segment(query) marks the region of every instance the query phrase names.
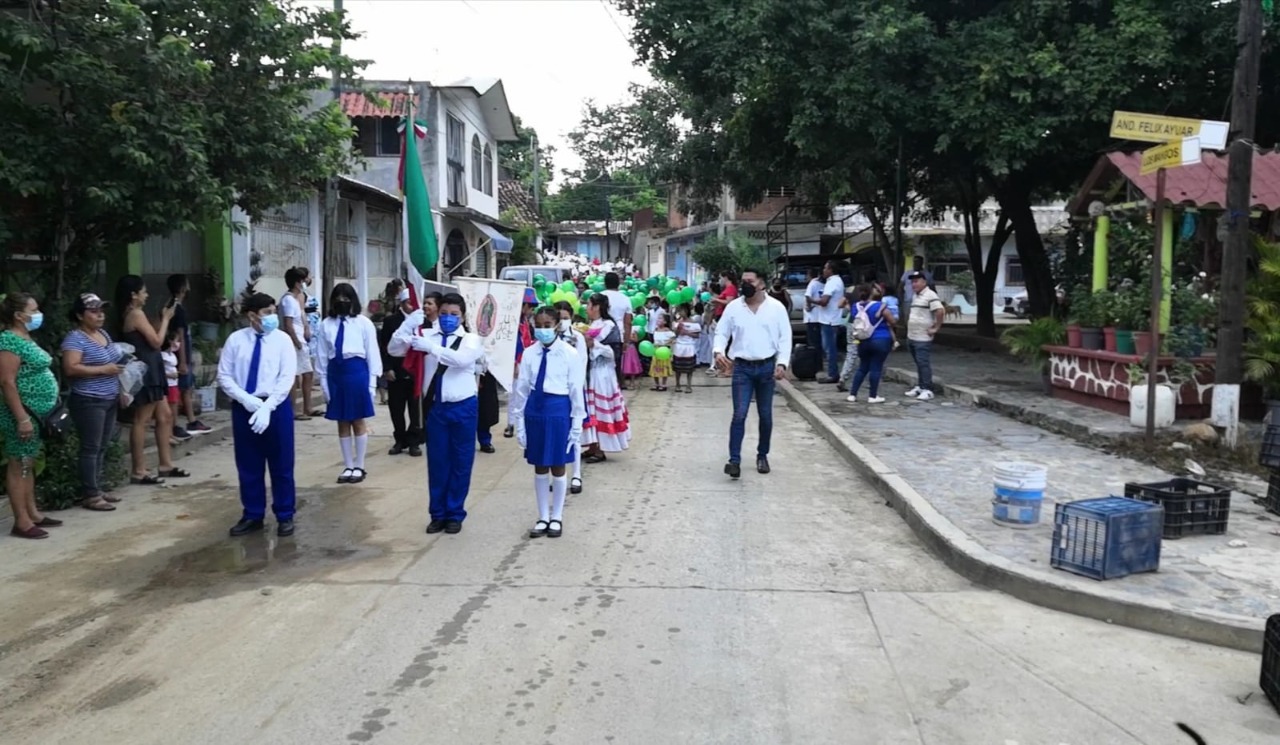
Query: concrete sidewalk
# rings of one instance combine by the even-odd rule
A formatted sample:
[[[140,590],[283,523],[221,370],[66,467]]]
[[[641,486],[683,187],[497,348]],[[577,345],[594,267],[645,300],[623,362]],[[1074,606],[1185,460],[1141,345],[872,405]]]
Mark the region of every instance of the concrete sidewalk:
[[[1058,435],[978,407],[943,398],[923,403],[904,397],[904,384],[885,382],[880,393],[890,400],[885,404],[850,403],[832,386],[801,382],[781,386],[792,403],[906,519],[918,536],[964,576],[1034,603],[1119,624],[1238,649],[1261,650],[1264,618],[1280,610],[1280,517],[1268,514],[1251,497],[1233,492],[1228,534],[1163,541],[1160,571],[1100,582],[1049,567],[1054,504],[1123,493],[1123,483],[1163,481],[1171,476],[1141,463],[1099,452]],[[1047,465],[1049,484],[1039,526],[1017,531],[995,524],[991,517],[993,465],[1011,459]]]

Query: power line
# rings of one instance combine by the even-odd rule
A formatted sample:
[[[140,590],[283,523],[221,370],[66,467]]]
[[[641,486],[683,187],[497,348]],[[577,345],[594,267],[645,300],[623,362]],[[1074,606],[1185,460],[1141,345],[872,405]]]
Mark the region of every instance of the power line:
[[[608,0],[600,0],[601,5],[615,28],[629,48],[631,44],[630,39],[619,23],[618,23],[611,10],[607,1]]]

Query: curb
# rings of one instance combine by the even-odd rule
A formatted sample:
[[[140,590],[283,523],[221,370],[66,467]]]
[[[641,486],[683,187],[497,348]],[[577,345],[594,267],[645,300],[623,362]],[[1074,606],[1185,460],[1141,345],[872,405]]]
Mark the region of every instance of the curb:
[[[1263,650],[1263,628],[1257,619],[1233,616],[1192,615],[1165,605],[1137,602],[1099,585],[1096,592],[1087,592],[1067,580],[1029,570],[988,550],[942,515],[897,472],[886,465],[788,381],[781,381],[778,386],[792,407],[818,431],[860,475],[864,476],[901,516],[918,538],[953,570],[965,578],[1033,604],[1097,620],[1192,641],[1256,653]],[[967,394],[983,396],[979,391]]]

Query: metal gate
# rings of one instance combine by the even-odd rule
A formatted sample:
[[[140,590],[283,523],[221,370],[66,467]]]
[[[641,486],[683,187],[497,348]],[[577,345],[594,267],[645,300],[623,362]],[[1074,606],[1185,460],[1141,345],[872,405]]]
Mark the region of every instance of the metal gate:
[[[491,245],[486,245],[476,251],[474,257],[474,276],[482,278],[487,278],[490,276],[489,271],[489,254],[491,250]]]
[[[297,202],[267,211],[261,219],[252,225],[252,248],[262,255],[261,269],[264,277],[282,278],[288,269],[297,266],[308,266],[310,262],[311,245],[310,224],[310,202]]]
[[[400,265],[397,239],[400,232],[400,217],[399,213],[369,207],[366,213],[368,222],[367,229],[368,268],[370,278],[393,278],[400,275],[399,266]]]

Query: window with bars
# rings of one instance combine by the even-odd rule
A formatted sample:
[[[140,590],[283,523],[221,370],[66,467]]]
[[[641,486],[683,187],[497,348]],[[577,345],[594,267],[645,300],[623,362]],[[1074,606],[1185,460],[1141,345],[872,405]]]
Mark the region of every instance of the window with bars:
[[[927,268],[931,275],[935,284],[946,284],[951,277],[963,272],[970,271],[970,266],[966,257],[950,257],[929,263]]]
[[[400,119],[393,117],[355,117],[353,121],[355,132],[353,139],[353,147],[366,157],[392,157],[399,156],[401,152],[401,135],[399,131]]]
[[[493,189],[494,165],[493,151],[490,145],[486,142],[483,152],[483,190],[486,195],[492,196],[494,193]]]
[[[477,191],[483,191],[483,159],[480,141],[478,135],[473,135],[471,147],[472,170],[471,183],[471,187]]]
[[[1025,281],[1023,269],[1020,259],[1012,257],[1006,260],[1005,273],[1005,280],[1004,284],[1007,286],[1025,286]]]
[[[796,190],[791,187],[779,187],[775,188],[766,189],[764,196],[766,198],[794,198],[796,195]]]
[[[466,192],[464,155],[464,143],[465,131],[462,122],[450,114],[446,114],[446,158],[448,171],[447,182],[448,193],[447,200],[450,205],[467,205]]]

